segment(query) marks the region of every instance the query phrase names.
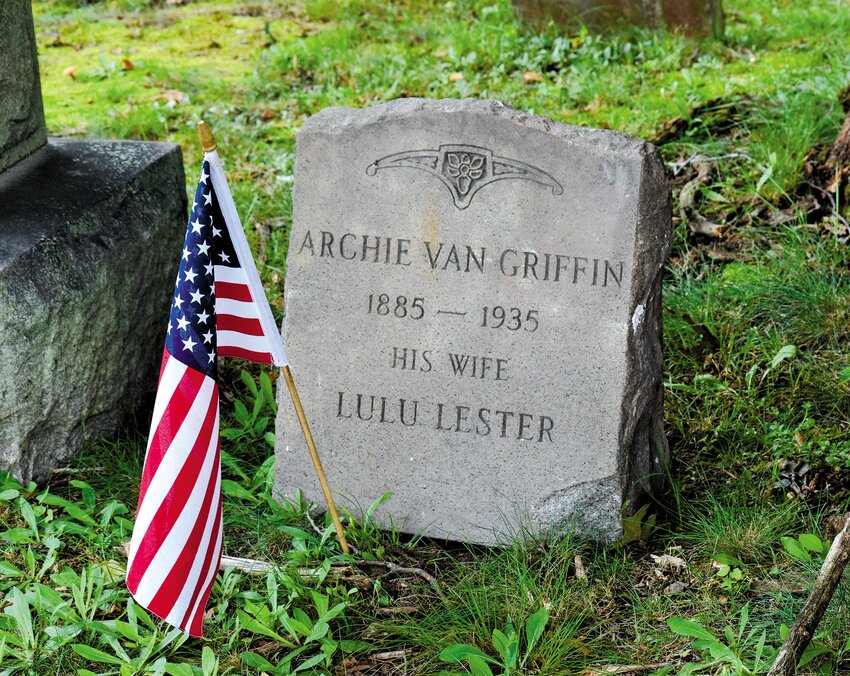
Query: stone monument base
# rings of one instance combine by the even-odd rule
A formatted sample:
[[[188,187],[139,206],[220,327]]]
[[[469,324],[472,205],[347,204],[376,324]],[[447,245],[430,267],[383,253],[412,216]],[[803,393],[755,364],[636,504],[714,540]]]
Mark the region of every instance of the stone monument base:
[[[186,202],[182,157],[179,147],[173,144],[51,139],[49,144],[0,175],[0,432],[0,467],[25,480],[45,481],[52,469],[78,452],[84,439],[110,433],[155,390],[173,280],[185,228]]]

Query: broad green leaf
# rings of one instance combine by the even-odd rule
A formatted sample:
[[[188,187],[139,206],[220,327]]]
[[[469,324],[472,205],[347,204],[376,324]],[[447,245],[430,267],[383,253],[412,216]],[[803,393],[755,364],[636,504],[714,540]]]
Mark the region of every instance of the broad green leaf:
[[[14,489],[6,489],[0,492],[0,501],[7,502],[19,497],[20,494],[18,490]]]
[[[321,618],[328,610],[329,604],[329,600],[327,596],[315,590],[311,590],[311,596],[319,618]]]
[[[823,646],[812,644],[810,643],[804,651],[797,665],[798,670],[820,655],[833,653],[832,649]]]
[[[846,367],[839,372],[840,378],[844,381],[850,381],[850,367]],[[2,493],[0,493],[0,499],[2,499]]]
[[[223,494],[227,496],[249,501],[256,502],[258,499],[238,483],[234,481],[226,479],[221,480],[221,489]]]
[[[262,656],[258,654],[250,652],[245,652],[241,654],[241,660],[245,665],[254,669],[265,671],[272,673],[275,671],[275,666]]]
[[[695,622],[679,617],[674,617],[667,620],[668,626],[670,630],[679,635],[712,641],[716,639],[713,634]]]
[[[469,655],[474,655],[495,663],[492,659],[479,649],[474,646],[467,644],[455,644],[444,649],[439,656],[441,661],[451,663],[457,663],[467,659]]]
[[[325,637],[329,630],[329,626],[327,623],[319,621],[314,625],[312,630],[307,638],[306,637],[305,643],[308,643],[319,640]]]
[[[771,361],[770,368],[772,369],[779,365],[782,362],[797,355],[798,350],[796,346],[791,344],[789,344],[782,347],[776,354]]]
[[[72,650],[84,658],[91,661],[115,665],[124,665],[123,661],[116,657],[108,654],[102,651],[84,644],[72,644]]]
[[[11,613],[17,624],[18,630],[27,646],[35,646],[35,638],[33,630],[31,609],[22,592],[15,586],[8,595],[6,600],[10,600],[12,604]]]
[[[251,418],[246,406],[241,400],[236,400],[234,403],[234,414],[238,422],[247,427],[251,422]]]
[[[320,621],[328,622],[332,619],[339,615],[349,604],[345,602],[342,602],[337,604],[329,610],[322,614],[319,618]]]
[[[248,631],[266,636],[274,639],[286,645],[291,645],[287,640],[268,627],[262,624],[257,620],[241,610],[237,610],[237,615],[243,627]]]
[[[374,501],[369,507],[366,512],[367,521],[372,517],[379,507],[389,500],[392,496],[392,492],[387,491]]]
[[[242,381],[246,388],[250,391],[253,396],[256,396],[258,392],[258,388],[254,379],[250,373],[244,369],[240,373],[240,377]]]
[[[208,646],[203,646],[202,653],[201,663],[204,676],[215,676],[218,670],[218,661],[212,649]]]
[[[18,544],[31,544],[36,542],[33,531],[27,528],[14,528],[1,532],[0,533],[0,540]]]
[[[171,676],[194,676],[194,672],[192,668],[189,664],[181,663],[167,663],[164,668],[165,673]]]
[[[744,562],[737,558],[725,552],[716,552],[714,555],[714,560],[726,566],[743,566]]]
[[[117,619],[114,622],[117,630],[126,638],[137,643],[142,643],[142,638],[136,629],[130,624]]]
[[[493,676],[493,673],[486,661],[476,655],[469,655],[467,659],[472,676]]]
[[[26,575],[17,568],[11,564],[5,561],[0,560],[0,579],[7,576],[14,577],[23,577]]]
[[[272,382],[268,374],[264,370],[260,375],[260,389],[264,394],[264,398],[274,413],[276,414],[277,410]]]
[[[798,538],[800,544],[808,551],[816,553],[824,553],[824,543],[817,535],[806,533],[800,535]]]
[[[327,660],[325,653],[320,653],[310,658],[296,668],[294,673],[306,670],[311,668]]]
[[[780,538],[780,540],[783,547],[788,554],[797,559],[806,562],[811,562],[811,556],[799,543],[795,538],[784,536]]]
[[[355,640],[340,640],[339,645],[342,652],[349,654],[375,649],[375,647],[371,644],[363,641]]]
[[[499,629],[494,629],[492,635],[492,643],[497,653],[504,659],[506,659],[509,648],[509,643],[510,641],[506,635]]]
[[[544,606],[527,619],[526,625],[526,639],[527,645],[526,650],[526,654],[530,653],[543,633],[550,617],[548,611]]]

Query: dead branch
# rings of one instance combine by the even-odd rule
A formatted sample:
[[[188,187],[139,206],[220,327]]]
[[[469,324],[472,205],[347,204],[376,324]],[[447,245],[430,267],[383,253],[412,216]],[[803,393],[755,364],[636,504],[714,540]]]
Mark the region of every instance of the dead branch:
[[[841,579],[845,567],[850,559],[850,512],[845,517],[844,526],[834,540],[828,552],[809,596],[791,628],[788,636],[781,647],[767,676],[793,676],[798,662],[821,620]]]
[[[433,588],[435,592],[443,601],[448,601],[438,581],[431,575],[422,569],[417,567],[404,567],[389,561],[379,560],[362,560],[354,561],[357,566],[376,566],[385,568],[394,573],[402,575],[415,575],[425,580]]]

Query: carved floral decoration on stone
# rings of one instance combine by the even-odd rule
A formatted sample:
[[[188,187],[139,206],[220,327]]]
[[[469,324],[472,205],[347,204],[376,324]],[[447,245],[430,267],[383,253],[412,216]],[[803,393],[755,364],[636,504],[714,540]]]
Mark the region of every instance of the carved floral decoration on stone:
[[[392,169],[414,169],[426,172],[436,177],[449,189],[455,206],[462,211],[468,207],[477,191],[492,182],[508,179],[521,179],[534,182],[547,187],[557,196],[563,193],[563,187],[556,179],[544,171],[521,161],[496,155],[488,148],[467,144],[445,144],[436,149],[426,149],[405,151],[384,157],[371,163],[366,169],[367,176],[375,176],[379,170]]]
[[[445,170],[448,176],[452,178],[460,195],[467,195],[473,182],[481,178],[485,175],[485,157],[481,155],[477,155],[468,153],[447,153]]]

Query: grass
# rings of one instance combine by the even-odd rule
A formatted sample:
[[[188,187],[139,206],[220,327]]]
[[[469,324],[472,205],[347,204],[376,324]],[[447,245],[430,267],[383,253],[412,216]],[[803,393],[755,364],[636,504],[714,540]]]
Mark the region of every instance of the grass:
[[[675,461],[671,489],[650,508],[658,523],[644,528],[643,539],[610,548],[571,538],[537,541],[518,536],[506,549],[462,548],[380,531],[364,515],[346,519],[349,538],[370,558],[433,574],[445,599],[420,574],[352,563],[337,550],[328,522],[311,525],[307,504],[280,504],[272,498],[271,429],[274,403],[266,399],[251,421],[231,402],[242,399],[250,412],[267,376],[231,363],[222,370],[226,554],[274,561],[277,569],[261,577],[230,570],[215,581],[204,641],[179,637],[132,604],[123,586],[124,555],[115,549],[129,538],[139,482],[145,423],[111,441],[92,442],[76,464],[45,487],[21,486],[6,478],[0,490],[0,674],[242,674],[277,673],[427,674],[464,669],[439,657],[451,644],[471,644],[496,659],[492,631],[518,628],[543,607],[550,620],[527,660],[525,674],[578,674],[613,665],[656,665],[643,673],[746,673],[781,643],[780,625],[792,623],[820,563],[791,556],[782,539],[807,533],[828,538],[836,515],[848,507],[850,462],[850,291],[846,245],[835,236],[837,218],[810,207],[810,165],[837,133],[844,115],[837,99],[850,65],[850,7],[838,0],[728,0],[725,40],[706,44],[659,32],[637,30],[610,36],[530,30],[517,21],[508,0],[299,1],[223,0],[204,2],[37,0],[34,5],[47,122],[52,134],[172,141],[182,145],[190,186],[201,157],[194,124],[203,117],[216,131],[231,186],[276,315],[282,315],[295,134],[308,116],[329,105],[364,106],[403,96],[492,98],[569,123],[611,128],[659,140],[674,190],[674,248],[664,285],[666,419]],[[816,654],[799,673],[845,673],[850,666],[849,586],[842,584],[815,639]],[[696,623],[729,648],[723,663],[695,645],[676,618]],[[700,218],[721,226],[720,237],[691,231]],[[790,498],[774,484],[788,475],[803,487]],[[311,641],[292,626],[323,632]]]

